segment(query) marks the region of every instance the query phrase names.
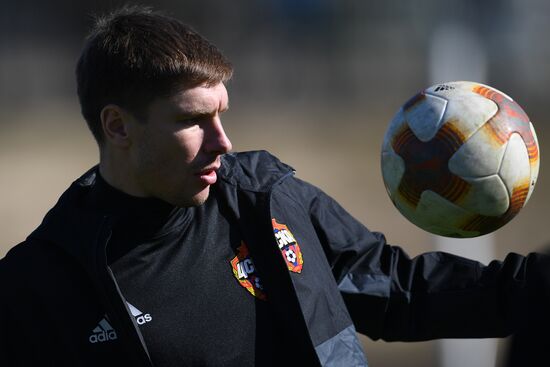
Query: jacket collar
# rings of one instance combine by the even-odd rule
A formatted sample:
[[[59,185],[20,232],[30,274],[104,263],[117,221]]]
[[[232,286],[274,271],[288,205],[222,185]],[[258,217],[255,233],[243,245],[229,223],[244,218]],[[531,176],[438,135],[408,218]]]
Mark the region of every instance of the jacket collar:
[[[277,158],[265,151],[250,151],[252,152],[233,153],[222,155],[222,166],[218,172],[220,179],[231,185],[236,186],[244,190],[259,192],[269,192],[273,186],[279,182],[285,177],[294,172],[293,168],[283,163]]]
[[[98,254],[94,245],[97,240],[102,228],[108,227],[111,219],[99,212],[88,209],[85,205],[85,199],[96,179],[97,165],[89,170],[76,180],[70,186],[61,196],[56,204],[47,214],[37,229],[30,234],[29,238],[37,239],[51,243],[61,247],[89,270],[91,262],[96,263]]]

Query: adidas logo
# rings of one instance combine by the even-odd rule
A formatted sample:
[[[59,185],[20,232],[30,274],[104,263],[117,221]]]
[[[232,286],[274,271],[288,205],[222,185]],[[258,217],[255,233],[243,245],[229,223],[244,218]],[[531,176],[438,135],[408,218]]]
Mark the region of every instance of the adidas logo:
[[[445,91],[452,90],[456,89],[452,86],[446,85],[438,85],[434,91],[436,92],[441,91]]]
[[[117,336],[116,332],[110,324],[108,320],[107,315],[99,322],[97,327],[93,329],[92,333],[89,337],[89,342],[94,344],[100,342],[106,342],[112,340],[116,340]],[[128,307],[132,315],[135,319],[138,325],[142,325],[151,321],[152,321],[152,316],[148,313],[145,314],[139,310],[134,306],[127,302]]]
[[[109,323],[106,316],[99,322],[99,324],[92,332],[89,338],[89,342],[92,343],[105,342],[111,340],[117,340],[117,335],[115,331]]]
[[[144,314],[134,306],[127,302],[127,304],[129,308],[132,315],[135,318],[138,325],[142,325],[151,321],[152,321],[152,316],[148,313]]]

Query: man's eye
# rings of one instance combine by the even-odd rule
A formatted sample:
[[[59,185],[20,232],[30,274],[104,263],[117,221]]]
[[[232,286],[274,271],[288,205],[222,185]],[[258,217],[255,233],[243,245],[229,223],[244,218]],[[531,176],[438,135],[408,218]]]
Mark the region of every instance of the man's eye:
[[[192,118],[178,119],[177,122],[179,124],[190,126],[192,126],[198,124],[199,120],[198,118],[194,117]]]
[[[176,120],[180,123],[180,124],[190,126],[197,125],[199,124],[206,119],[209,118],[209,114],[193,114],[195,115],[181,116]]]

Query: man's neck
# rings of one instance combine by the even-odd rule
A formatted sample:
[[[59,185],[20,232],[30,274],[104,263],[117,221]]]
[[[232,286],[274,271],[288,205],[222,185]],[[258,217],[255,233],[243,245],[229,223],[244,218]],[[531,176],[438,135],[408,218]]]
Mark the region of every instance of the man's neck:
[[[112,157],[112,155],[107,152],[100,152],[100,156],[99,171],[104,180],[110,185],[120,191],[132,196],[144,198],[149,196],[137,184],[134,175],[128,170],[128,164],[116,163],[123,160]]]

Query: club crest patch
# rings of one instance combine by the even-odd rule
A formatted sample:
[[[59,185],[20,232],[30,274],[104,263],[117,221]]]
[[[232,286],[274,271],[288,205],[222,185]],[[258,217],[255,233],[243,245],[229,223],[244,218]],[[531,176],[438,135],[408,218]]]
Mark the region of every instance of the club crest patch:
[[[272,217],[272,224],[275,237],[280,250],[289,270],[296,273],[300,273],[302,271],[303,263],[303,257],[299,245],[291,232],[286,225],[277,223],[276,219]]]
[[[262,286],[261,281],[256,272],[256,269],[251,257],[250,257],[248,248],[242,240],[240,245],[237,249],[238,253],[231,261],[233,273],[241,286],[243,287],[254,296],[262,300],[266,300],[267,298]]]

